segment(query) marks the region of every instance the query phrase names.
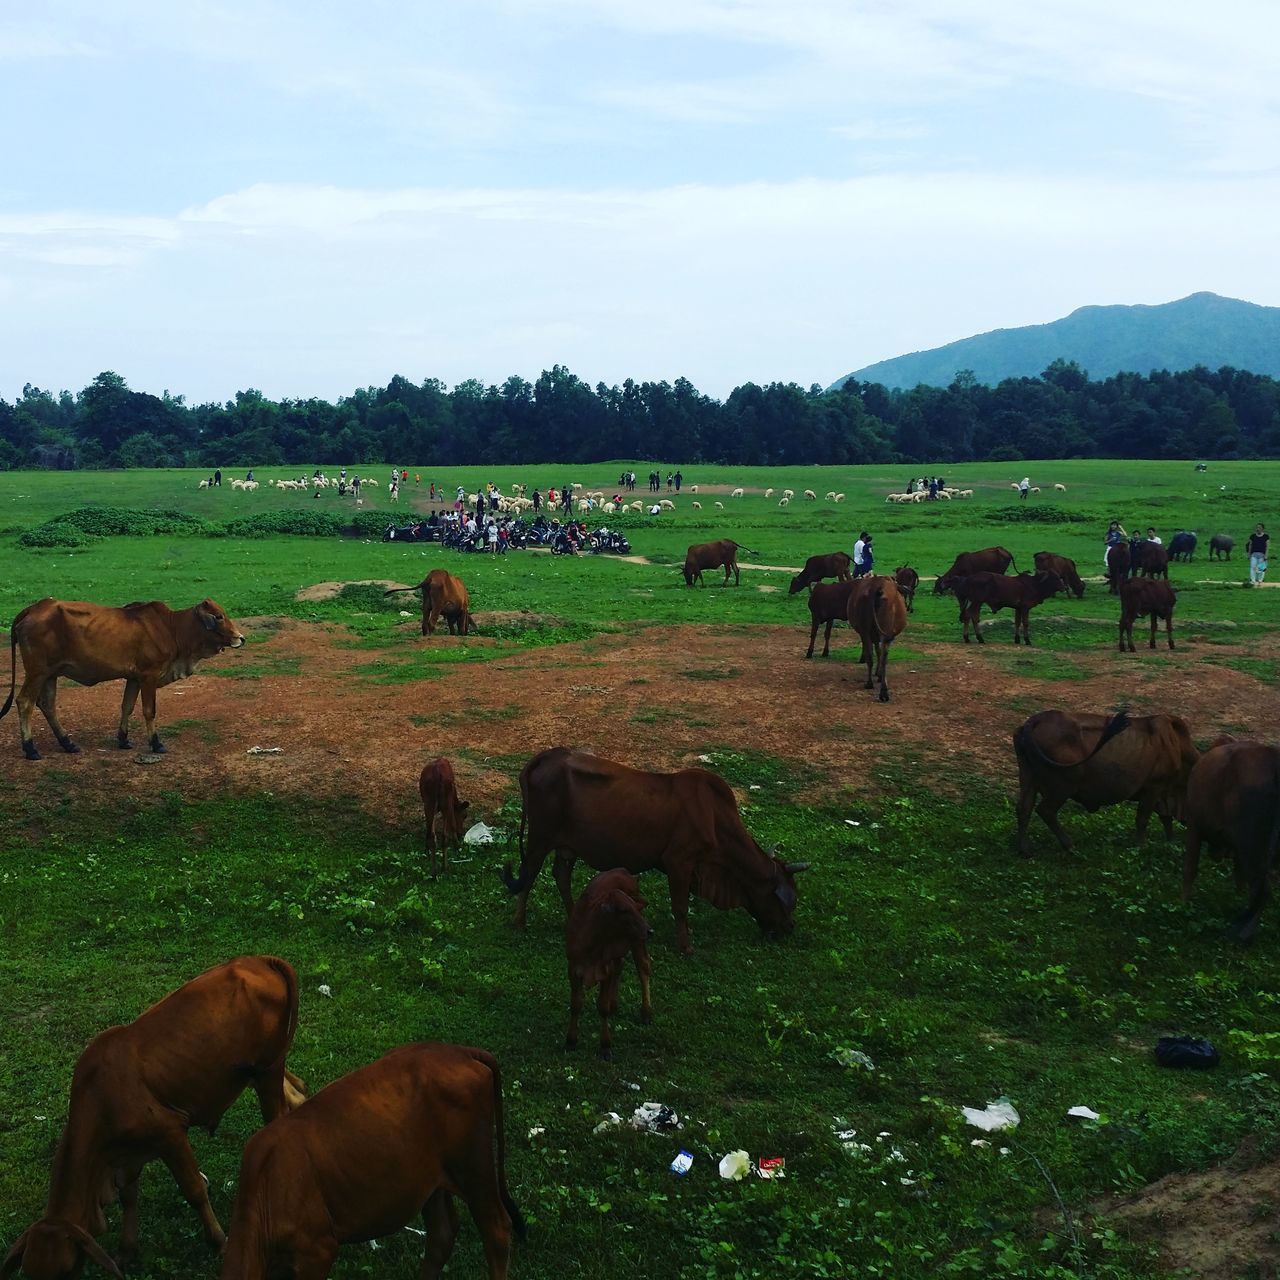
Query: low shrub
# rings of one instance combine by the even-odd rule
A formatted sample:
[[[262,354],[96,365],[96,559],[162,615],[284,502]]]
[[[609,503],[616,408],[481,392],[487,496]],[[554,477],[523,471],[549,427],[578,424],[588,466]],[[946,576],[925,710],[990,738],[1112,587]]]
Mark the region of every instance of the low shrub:
[[[226,526],[226,533],[231,537],[260,538],[278,535],[313,536],[317,537],[338,536],[349,522],[343,516],[330,512],[303,508],[295,510],[288,509],[264,512],[230,521]]]

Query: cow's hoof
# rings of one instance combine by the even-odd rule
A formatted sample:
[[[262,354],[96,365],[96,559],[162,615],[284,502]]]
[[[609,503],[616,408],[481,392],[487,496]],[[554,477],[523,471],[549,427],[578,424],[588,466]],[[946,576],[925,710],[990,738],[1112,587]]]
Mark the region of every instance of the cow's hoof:
[[[570,1052],[575,1051],[578,1043],[576,1039],[572,1039],[566,1038],[564,1045],[564,1052]]]
[[[42,758],[35,746],[33,740],[24,740],[22,746],[24,755],[27,760],[37,761]]]
[[[881,689],[878,700],[883,703],[888,703],[891,699],[889,691],[886,689]]]
[[[125,733],[117,733],[117,745],[118,749],[125,750],[131,749],[132,745],[131,741]]]
[[[644,1025],[651,1025],[653,1022],[653,1014],[651,1010],[647,1010],[641,1009],[640,1022]]]
[[[598,1051],[598,1056],[601,1061],[612,1061],[612,1055],[611,1048],[607,1046],[601,1046]]]
[[[60,739],[59,744],[62,751],[68,754],[80,754],[81,748],[70,738]]]
[[[151,750],[153,754],[163,754],[167,753],[167,749],[157,735],[153,735],[150,744]]]

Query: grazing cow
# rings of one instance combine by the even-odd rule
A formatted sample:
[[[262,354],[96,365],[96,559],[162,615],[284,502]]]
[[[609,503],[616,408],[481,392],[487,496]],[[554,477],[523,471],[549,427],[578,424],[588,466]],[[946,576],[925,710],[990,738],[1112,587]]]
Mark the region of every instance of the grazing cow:
[[[1038,570],[1033,574],[1025,572],[1012,577],[994,573],[976,573],[955,582],[954,591],[959,603],[964,642],[969,643],[970,624],[979,643],[985,643],[979,623],[981,608],[985,603],[994,613],[1008,607],[1014,611],[1014,644],[1019,643],[1020,634],[1024,643],[1030,646],[1029,623],[1030,610],[1066,587],[1061,577],[1051,570]]]
[[[553,872],[567,913],[572,909],[571,877],[576,858],[597,869],[662,870],[668,877],[678,948],[691,953],[687,904],[691,891],[719,908],[744,907],[768,935],[784,935],[792,930],[797,896],[794,876],[808,863],[785,864],[760,848],[743,825],[731,787],[719,776],[701,769],[684,769],[668,774],[643,771],[572,748],[558,747],[534,755],[519,775],[522,800],[519,874],[513,877],[509,863],[502,871],[505,885],[518,899],[514,924],[524,927],[529,892],[548,854],[555,853]]]
[[[472,626],[467,589],[461,579],[443,569],[433,569],[420,584],[413,587],[392,589],[385,592],[383,596],[412,591],[422,590],[422,612],[421,635],[431,637],[441,617],[445,619],[449,634],[466,635]]]
[[[1138,618],[1150,615],[1151,627],[1149,647],[1155,649],[1158,620],[1165,620],[1168,647],[1171,651],[1175,647],[1172,630],[1172,619],[1177,593],[1168,583],[1131,577],[1120,589],[1121,612],[1119,636],[1119,652],[1125,652],[1126,644],[1129,652],[1134,652],[1133,625]]]
[[[737,560],[738,550],[747,550],[729,538],[707,543],[691,545],[688,549],[682,571],[687,585],[692,586],[696,580],[704,585],[703,570],[723,567],[725,574],[723,586],[728,585],[732,573],[735,585],[740,585],[740,572]]]
[[[939,576],[935,582],[934,594],[943,594],[954,589],[955,582],[975,573],[984,572],[1003,574],[1012,565],[1016,568],[1013,555],[1003,547],[997,546],[973,552],[961,553],[947,572]]]
[[[858,634],[863,648],[858,661],[867,664],[866,689],[874,688],[873,672],[879,683],[879,702],[889,702],[890,694],[887,679],[887,661],[890,645],[905,628],[907,615],[905,603],[894,579],[884,576],[868,576],[855,581],[850,595],[847,615],[851,626]]]
[[[424,766],[420,776],[419,789],[424,808],[426,828],[426,850],[430,859],[432,875],[437,871],[435,828],[436,820],[439,815],[442,829],[440,844],[441,870],[447,871],[448,845],[461,843],[462,825],[470,802],[458,800],[454,771],[448,759],[438,758]]]
[[[208,1243],[219,1247],[225,1239],[186,1134],[192,1125],[214,1131],[224,1113],[247,1086],[254,1087],[265,1123],[302,1102],[301,1083],[284,1065],[297,1025],[298,987],[295,971],[285,961],[269,956],[244,956],[205,972],[142,1013],[134,1022],[99,1033],[81,1054],[73,1074],[67,1123],[56,1148],[45,1215],[19,1236],[0,1268],[0,1277],[18,1271],[34,1280],[75,1280],[87,1258],[119,1279],[121,1271],[94,1238],[107,1228],[103,1207],[119,1196],[124,1210],[119,1254],[128,1262],[137,1254],[139,1176],[145,1164],[160,1158],[169,1167],[185,1200],[198,1211]]]
[[[1230,926],[1240,942],[1251,941],[1269,896],[1269,881],[1280,839],[1280,747],[1253,741],[1227,739],[1215,743],[1198,761],[1188,780],[1186,799],[1187,830],[1184,861],[1183,902],[1189,901],[1196,876],[1202,844],[1208,844],[1212,851],[1232,855],[1237,888],[1249,894],[1248,903]]]
[[[23,754],[30,760],[40,760],[30,729],[31,710],[38,705],[64,753],[77,753],[79,748],[61,726],[56,713],[57,680],[62,676],[87,686],[118,679],[126,680],[116,741],[122,750],[131,746],[128,735],[130,717],[140,693],[151,752],[162,753],[165,749],[156,730],[156,690],[191,674],[198,662],[227,649],[244,645],[244,636],[220,606],[210,599],[178,612],[159,601],[129,604],[121,608],[46,598],[20,611],[11,626],[11,690],[0,712],[2,718],[14,702],[17,648],[23,650],[24,682],[16,697]]]
[[[1169,553],[1164,545],[1147,541],[1137,543],[1136,558],[1131,565],[1133,573],[1143,573],[1147,578],[1163,577],[1167,582]]]
[[[1197,543],[1197,534],[1193,531],[1179,531],[1172,536],[1169,542],[1167,550],[1168,558],[1175,561],[1182,560],[1190,562],[1193,558]]]
[[[795,595],[805,588],[826,578],[834,578],[840,581],[849,581],[853,578],[850,572],[851,556],[841,551],[809,557],[800,573],[791,580],[788,594]]]
[[[421,1280],[438,1280],[451,1254],[460,1227],[454,1197],[462,1197],[481,1234],[490,1280],[506,1280],[513,1238],[525,1240],[525,1224],[506,1184],[502,1081],[497,1061],[482,1049],[436,1043],[405,1045],[331,1083],[300,1108],[254,1134],[243,1154],[221,1280],[271,1280],[278,1276],[325,1280],[343,1244],[368,1241],[398,1232],[420,1216],[427,1233]]]
[[[1075,561],[1067,557],[1045,551],[1035,553],[1034,562],[1037,571],[1052,571],[1060,577],[1066,589],[1070,590],[1077,599],[1082,598],[1085,590],[1085,584],[1079,575]]]
[[[1066,852],[1072,850],[1072,842],[1057,820],[1058,810],[1071,799],[1090,812],[1112,805],[1137,801],[1136,829],[1139,846],[1144,842],[1151,813],[1158,815],[1168,837],[1173,838],[1173,820],[1182,816],[1188,778],[1198,757],[1188,727],[1182,719],[1165,715],[1130,717],[1123,711],[1114,716],[1049,710],[1032,715],[1012,736],[1021,781],[1017,810],[1018,852],[1029,857],[1028,828],[1034,807]]]
[[[642,912],[646,905],[634,876],[620,868],[596,874],[573,906],[566,928],[566,949],[570,988],[570,1020],[565,1043],[566,1050],[577,1048],[580,1016],[586,991],[599,984],[600,990],[596,1005],[602,1022],[598,1055],[605,1060],[611,1059],[610,1015],[617,1012],[619,984],[625,956],[632,955],[641,985],[641,1022],[651,1024],[650,973],[652,968],[646,942],[653,932]]]
[[[1234,545],[1234,537],[1219,532],[1211,537],[1209,547],[1209,556],[1211,560],[1217,558],[1229,559]]]
[[[1118,595],[1122,584],[1128,579],[1131,559],[1130,548],[1128,542],[1118,542],[1109,547],[1106,552],[1106,566],[1110,594]]]
[[[818,583],[811,591],[808,598],[808,605],[811,616],[811,633],[806,658],[812,658],[819,626],[825,624],[823,658],[828,657],[832,627],[835,622],[848,620],[849,599],[853,586],[852,578],[831,583]]]
[[[908,612],[913,612],[915,594],[919,584],[919,573],[907,564],[894,569],[894,579],[906,603]]]

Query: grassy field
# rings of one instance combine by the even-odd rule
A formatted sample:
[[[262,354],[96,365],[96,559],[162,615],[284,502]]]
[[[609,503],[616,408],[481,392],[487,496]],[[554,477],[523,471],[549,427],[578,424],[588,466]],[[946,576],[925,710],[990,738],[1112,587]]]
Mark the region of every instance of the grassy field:
[[[1104,657],[1205,736],[1212,709],[1196,682],[1229,672],[1266,707],[1275,687],[1280,591],[1241,589],[1245,561],[1207,563],[1208,536],[1273,522],[1280,464],[1059,462],[945,467],[947,481],[976,490],[973,501],[887,507],[907,470],[687,468],[676,513],[624,521],[639,563],[515,553],[498,560],[351,538],[111,537],[81,547],[21,548],[19,533],[89,501],[138,509],[177,508],[214,523],[277,508],[341,509],[336,496],[198,491],[196,473],[0,474],[0,618],[45,595],[113,602],[160,597],[179,607],[210,595],[249,626],[250,648],[200,668],[223,689],[263,699],[309,677],[308,659],[275,649],[272,617],[312,624],[340,664],[323,702],[386,686],[430,749],[513,777],[539,742],[513,731],[523,676],[598,644],[713,627],[718,659],[676,659],[669,689],[634,713],[601,692],[594,712],[620,758],[631,758],[630,733],[695,723],[702,753],[743,795],[745,820],[761,843],[809,860],[793,937],[767,945],[745,914],[694,906],[695,956],[675,954],[665,884],[649,880],[656,1024],[640,1027],[633,975],[625,977],[612,1064],[596,1061],[591,1017],[576,1055],[561,1051],[567,1007],[559,911],[549,881],[534,891],[527,936],[514,934],[496,867],[513,855],[514,790],[484,814],[503,839],[429,880],[410,793],[389,811],[369,811],[376,758],[311,778],[305,789],[155,787],[148,797],[89,786],[88,759],[24,762],[11,716],[0,751],[0,1249],[39,1213],[75,1057],[89,1037],[233,953],[270,950],[289,958],[303,978],[301,1023],[292,1062],[313,1089],[406,1040],[436,1038],[479,1044],[499,1055],[507,1085],[508,1177],[532,1228],[512,1271],[522,1277],[1161,1276],[1153,1250],[1079,1210],[1168,1173],[1220,1161],[1248,1137],[1271,1149],[1280,1116],[1280,920],[1267,915],[1254,948],[1227,944],[1221,926],[1237,903],[1227,875],[1207,868],[1190,908],[1177,901],[1177,848],[1133,849],[1129,810],[1067,816],[1079,852],[1062,856],[1036,828],[1037,859],[1012,856],[1010,775],[963,753],[926,765],[900,720],[919,699],[946,704],[958,662],[979,662],[991,683],[1051,689],[1060,706],[1098,707]],[[779,627],[795,627],[797,664],[808,632],[803,598],[788,598],[786,569],[744,571],[741,589],[686,589],[675,569],[688,542],[733,535],[764,565],[793,566],[873,530],[879,567],[942,572],[957,551],[1001,543],[1026,567],[1041,548],[1075,556],[1085,577],[1100,573],[1102,534],[1112,516],[1132,525],[1196,529],[1202,542],[1194,564],[1173,566],[1181,655],[1114,655],[1116,608],[1101,586],[1033,614],[1034,651],[1014,651],[1004,622],[980,654],[961,646],[953,601],[921,595],[896,662],[898,703],[860,706],[858,728],[834,722],[823,754],[737,724],[712,696],[751,680],[750,655]],[[476,611],[501,615],[472,642],[424,642],[377,588],[351,588],[330,603],[301,603],[296,592],[319,581],[419,580],[437,562],[465,573]],[[170,1176],[156,1165],[143,1177],[141,1277],[217,1273]],[[192,1139],[224,1224],[255,1107],[242,1098],[216,1136]],[[610,492],[624,462],[422,475],[440,485],[580,482]],[[412,1275],[422,1240],[408,1233],[342,1253],[335,1275]],[[1163,1032],[1208,1034],[1224,1053],[1219,1071],[1191,1076],[1156,1068],[1149,1049]],[[179,757],[230,754],[221,733],[162,692],[160,717]],[[1023,1124],[979,1147],[957,1110],[1008,1095]],[[686,1122],[677,1136],[595,1127],[649,1099],[671,1104]],[[785,1181],[721,1182],[715,1162],[734,1148],[787,1159]],[[495,663],[491,703],[467,705],[454,694],[460,665]],[[815,503],[707,492],[732,485],[816,490]],[[451,1274],[483,1273],[475,1230],[465,1221]],[[993,708],[993,720],[1038,709],[1025,691]],[[1023,507],[1008,486],[1026,473],[1044,492]],[[822,705],[778,707],[782,721],[824,717]],[[696,1157],[683,1180],[666,1168],[681,1147]],[[1240,731],[1274,732],[1245,702]],[[1102,1112],[1101,1121],[1066,1121],[1077,1103]],[[423,502],[411,478],[396,518]],[[844,638],[832,673],[849,671]]]

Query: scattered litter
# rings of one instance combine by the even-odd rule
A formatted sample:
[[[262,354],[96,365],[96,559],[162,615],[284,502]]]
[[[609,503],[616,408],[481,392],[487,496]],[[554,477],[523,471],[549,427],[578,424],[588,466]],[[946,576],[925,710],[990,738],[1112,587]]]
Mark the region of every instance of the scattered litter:
[[[34,1118],[37,1121],[44,1121],[48,1118],[44,1115],[35,1115]]]
[[[679,1176],[685,1176],[688,1172],[692,1164],[694,1158],[693,1154],[685,1150],[681,1150],[671,1163],[670,1167],[671,1171]]]
[[[467,830],[463,838],[465,843],[474,846],[494,843],[494,831],[481,821]]]
[[[980,1110],[970,1107],[960,1108],[965,1119],[969,1124],[988,1132],[994,1132],[1015,1128],[1020,1122],[1020,1116],[1007,1097],[1001,1097]]]
[[[971,1139],[970,1147],[983,1148],[990,1148],[991,1144],[989,1140],[979,1138]]]
[[[1166,1036],[1160,1038],[1154,1050],[1155,1059],[1159,1065],[1176,1068],[1209,1069],[1218,1065],[1220,1058],[1217,1050],[1209,1040],[1188,1036]]]
[[[844,819],[845,824],[855,828],[861,825],[860,821],[849,819]]]
[[[723,1180],[740,1181],[746,1177],[750,1171],[751,1165],[749,1154],[741,1149],[726,1154],[719,1163],[719,1174]]]
[[[639,1092],[641,1088],[640,1084],[632,1082],[627,1082],[623,1082],[625,1088],[637,1092]]]
[[[695,758],[699,761],[705,763],[713,763],[713,756],[706,754],[700,754]]]
[[[785,1157],[777,1156],[773,1157],[761,1157],[757,1170],[758,1176],[763,1179],[776,1179],[785,1178]]]
[[[609,1112],[604,1120],[601,1121],[593,1130],[593,1134],[599,1134],[611,1128],[622,1124],[622,1117],[617,1113],[613,1112]]]
[[[375,1251],[381,1248],[380,1242],[376,1239],[372,1239],[368,1241],[370,1249]]]
[[[749,790],[753,791],[762,789],[759,784],[749,784]]]
[[[140,752],[134,758],[136,764],[141,765],[149,765],[158,763],[164,759],[164,755],[153,753],[148,753]]]
[[[1068,1117],[1092,1120],[1097,1120],[1101,1118],[1101,1115],[1087,1106],[1081,1105],[1070,1108],[1066,1113]]]
[[[327,998],[332,998],[332,993],[331,988],[329,984],[320,984],[317,989],[319,994]]]
[[[654,1102],[646,1102],[635,1110],[630,1121],[631,1128],[653,1132],[670,1132],[682,1127],[677,1114],[668,1106]]]
[[[866,1053],[856,1049],[846,1047],[835,1050],[831,1055],[839,1065],[847,1067],[860,1067],[873,1072],[875,1067],[873,1060]]]
[[[411,611],[403,610],[399,610],[399,616],[407,618],[413,617],[415,616]]]
[[[1008,1147],[1000,1147],[998,1150],[999,1156],[1006,1157],[1012,1153],[1012,1149]]]
[[[410,1226],[406,1226],[404,1230],[408,1231],[420,1237],[425,1237],[427,1233],[424,1230]]]
[[[546,1131],[544,1126],[536,1125],[529,1129],[528,1134],[528,1139],[533,1139],[544,1134]]]
[[[247,750],[246,754],[258,756],[265,755],[274,755],[283,754],[283,747],[263,747],[255,745]]]

